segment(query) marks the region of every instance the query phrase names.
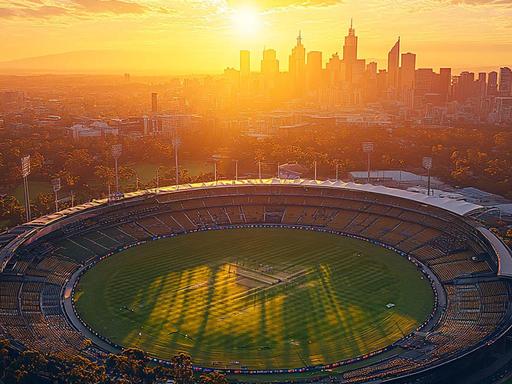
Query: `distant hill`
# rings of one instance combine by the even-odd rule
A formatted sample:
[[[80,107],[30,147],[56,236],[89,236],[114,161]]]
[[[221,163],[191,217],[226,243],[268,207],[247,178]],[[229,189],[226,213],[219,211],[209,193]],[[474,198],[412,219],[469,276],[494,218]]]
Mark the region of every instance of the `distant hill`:
[[[8,61],[0,62],[0,74],[30,74],[53,73],[62,74],[66,73],[103,74],[108,74],[128,72],[133,72],[149,74],[176,74],[187,73],[189,70],[184,63],[174,61],[167,52],[156,53],[129,51],[105,50],[87,50],[32,57]]]

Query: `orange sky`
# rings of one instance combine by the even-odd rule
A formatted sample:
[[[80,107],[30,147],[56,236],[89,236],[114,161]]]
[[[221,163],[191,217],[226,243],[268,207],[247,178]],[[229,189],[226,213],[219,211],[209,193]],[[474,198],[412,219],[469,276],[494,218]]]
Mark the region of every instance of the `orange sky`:
[[[65,60],[48,64],[68,70],[125,71],[144,74],[199,73],[217,73],[227,66],[238,66],[238,50],[251,49],[253,57],[253,70],[257,69],[263,47],[276,48],[282,63],[281,69],[286,69],[287,56],[294,43],[297,30],[302,29],[305,47],[309,50],[322,50],[325,58],[334,52],[339,51],[351,16],[360,39],[359,57],[378,59],[381,66],[385,65],[386,53],[400,34],[403,50],[417,53],[419,66],[466,68],[493,67],[512,64],[512,0],[335,0],[208,0],[0,0],[0,58],[0,62],[29,57],[79,51],[102,51],[90,53],[90,60],[78,59],[72,54]]]

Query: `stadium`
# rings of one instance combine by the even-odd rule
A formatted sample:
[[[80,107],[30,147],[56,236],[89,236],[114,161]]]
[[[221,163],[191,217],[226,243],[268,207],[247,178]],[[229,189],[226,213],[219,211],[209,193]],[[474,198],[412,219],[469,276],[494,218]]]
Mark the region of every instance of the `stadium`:
[[[182,185],[130,193],[114,200],[97,200],[31,221],[0,235],[0,336],[9,338],[17,348],[91,357],[133,346],[145,350],[156,363],[165,364],[178,352],[190,353],[197,372],[218,370],[249,383],[259,376],[291,379],[328,372],[346,383],[420,380],[453,365],[471,362],[477,355],[493,349],[504,337],[512,325],[510,302],[511,295],[512,257],[509,249],[477,219],[485,208],[474,204],[384,187],[334,181],[255,179]]]

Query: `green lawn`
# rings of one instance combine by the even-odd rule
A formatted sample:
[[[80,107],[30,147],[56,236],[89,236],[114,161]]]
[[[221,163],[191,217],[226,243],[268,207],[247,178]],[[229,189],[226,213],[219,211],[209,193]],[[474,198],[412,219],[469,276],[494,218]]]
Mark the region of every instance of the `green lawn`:
[[[39,194],[43,194],[52,192],[52,188],[50,183],[45,181],[31,181],[29,178],[29,193],[32,202]],[[24,193],[23,182],[14,190],[13,194],[22,205],[24,201]]]
[[[364,354],[387,346],[413,330],[429,315],[433,305],[433,293],[428,282],[412,264],[395,253],[365,242],[324,233],[286,229],[238,229],[197,233],[151,242],[115,255],[98,264],[83,276],[75,297],[79,313],[90,326],[119,344],[139,347],[158,357],[169,358],[179,351],[189,352],[197,365],[224,367],[246,366],[250,368],[285,368],[332,362]],[[397,305],[392,309],[385,308],[388,302]]]
[[[205,162],[189,160],[183,160],[180,164],[180,169],[186,169],[189,175],[193,176],[197,176],[202,173],[213,172],[213,166]],[[156,170],[160,164],[144,163],[140,163],[130,166],[136,171],[137,175],[142,183],[148,183],[156,177]],[[173,162],[170,166],[174,166]]]

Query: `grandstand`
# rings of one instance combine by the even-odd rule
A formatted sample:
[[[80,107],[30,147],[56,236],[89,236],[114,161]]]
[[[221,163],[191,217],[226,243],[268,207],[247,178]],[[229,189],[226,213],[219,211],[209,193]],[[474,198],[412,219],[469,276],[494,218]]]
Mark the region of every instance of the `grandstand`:
[[[420,329],[384,351],[308,369],[343,368],[341,375],[343,382],[352,383],[394,379],[420,374],[486,347],[499,340],[511,326],[511,287],[508,279],[512,274],[512,258],[509,250],[493,233],[484,228],[473,216],[483,208],[473,204],[380,187],[350,183],[271,179],[215,182],[163,188],[128,194],[122,199],[113,201],[99,200],[41,218],[0,235],[0,336],[9,338],[20,348],[30,348],[42,351],[92,356],[118,348],[93,330],[87,331],[72,309],[72,290],[81,272],[102,258],[145,241],[196,231],[240,226],[263,225],[307,228],[360,238],[396,250],[417,264],[432,279],[437,299],[436,310]],[[237,373],[262,373],[250,370],[237,369]],[[92,337],[92,347],[84,341]]]

